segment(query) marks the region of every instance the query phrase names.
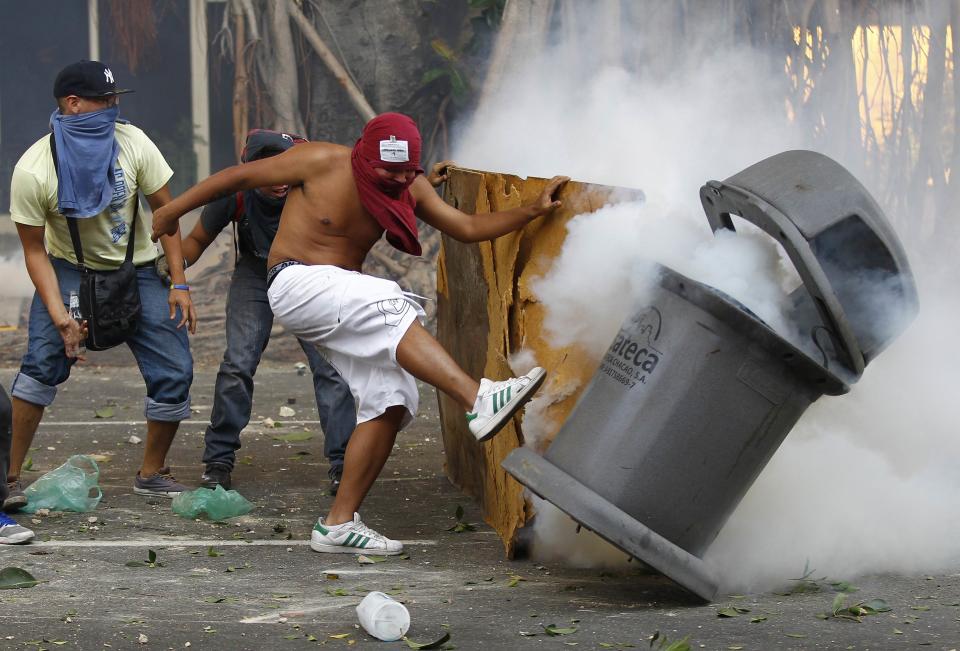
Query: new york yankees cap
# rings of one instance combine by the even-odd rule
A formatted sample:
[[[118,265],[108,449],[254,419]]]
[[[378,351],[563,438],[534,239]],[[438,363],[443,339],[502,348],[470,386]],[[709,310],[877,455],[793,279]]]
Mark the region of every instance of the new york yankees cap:
[[[55,98],[66,97],[72,95],[87,98],[98,98],[134,92],[130,89],[117,89],[113,73],[109,67],[99,61],[81,60],[65,67],[58,74],[54,83],[53,93]]]

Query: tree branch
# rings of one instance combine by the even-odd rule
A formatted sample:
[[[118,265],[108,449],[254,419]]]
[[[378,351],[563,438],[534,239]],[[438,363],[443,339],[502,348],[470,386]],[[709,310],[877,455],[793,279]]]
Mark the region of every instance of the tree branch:
[[[363,93],[350,77],[346,70],[320,36],[310,21],[291,0],[289,4],[289,13],[304,35],[307,40],[336,79],[345,89],[352,104],[364,120],[368,121],[374,117],[376,113],[365,97]]]

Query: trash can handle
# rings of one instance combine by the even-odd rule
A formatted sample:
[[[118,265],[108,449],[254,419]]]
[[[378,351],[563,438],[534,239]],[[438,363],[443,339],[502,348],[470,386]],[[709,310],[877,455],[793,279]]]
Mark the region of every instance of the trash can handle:
[[[736,231],[730,214],[736,214],[761,229],[781,244],[802,280],[804,287],[811,297],[824,325],[837,339],[840,356],[857,378],[862,375],[865,365],[864,356],[844,310],[808,241],[793,222],[773,205],[747,190],[717,181],[708,181],[700,190],[700,198],[711,228],[715,233],[721,229]]]

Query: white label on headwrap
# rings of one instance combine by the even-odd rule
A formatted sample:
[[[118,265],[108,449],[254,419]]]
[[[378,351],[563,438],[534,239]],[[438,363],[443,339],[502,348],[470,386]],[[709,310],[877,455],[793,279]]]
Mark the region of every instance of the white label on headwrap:
[[[391,163],[404,163],[409,162],[408,141],[402,140],[397,140],[395,136],[390,136],[390,140],[381,140],[379,143],[381,161]]]

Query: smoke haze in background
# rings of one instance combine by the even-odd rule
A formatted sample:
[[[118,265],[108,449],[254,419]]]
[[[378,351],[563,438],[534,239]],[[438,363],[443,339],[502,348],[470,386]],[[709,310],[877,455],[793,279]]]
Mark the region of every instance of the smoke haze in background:
[[[625,296],[642,298],[649,262],[655,259],[738,298],[784,334],[782,293],[792,281],[773,245],[742,229],[737,237],[713,238],[699,202],[698,189],[708,179],[722,179],[780,150],[812,147],[786,118],[776,67],[766,55],[746,48],[715,52],[667,78],[644,78],[616,68],[596,69],[578,54],[590,50],[582,44],[576,56],[560,48],[514,69],[495,97],[488,98],[458,139],[454,160],[467,167],[532,176],[568,175],[577,180],[643,189],[647,203],[609,206],[571,221],[568,239],[551,272],[536,285],[537,296],[549,307],[548,325],[558,346],[576,341],[597,357],[607,348],[629,307]],[[955,375],[960,353],[947,346],[960,313],[955,294],[956,270],[951,252],[908,250],[921,291],[921,312],[916,322],[868,368],[849,396],[823,397],[807,412],[768,465],[707,554],[731,589],[766,589],[801,575],[807,561],[817,574],[844,580],[865,572],[942,570],[960,561],[960,518],[956,517],[960,451]],[[623,563],[624,553],[584,533],[574,535],[575,523],[539,499],[531,549],[538,558],[584,565]],[[547,398],[541,395],[528,405],[524,426],[537,439],[537,414]],[[867,185],[869,181],[852,161],[839,160]],[[590,298],[577,305],[569,299],[578,294]],[[569,291],[580,285],[590,292]]]
[[[0,277],[5,278],[2,294],[4,298],[23,298],[32,296],[34,292],[34,287],[25,271],[22,249],[0,254]]]

